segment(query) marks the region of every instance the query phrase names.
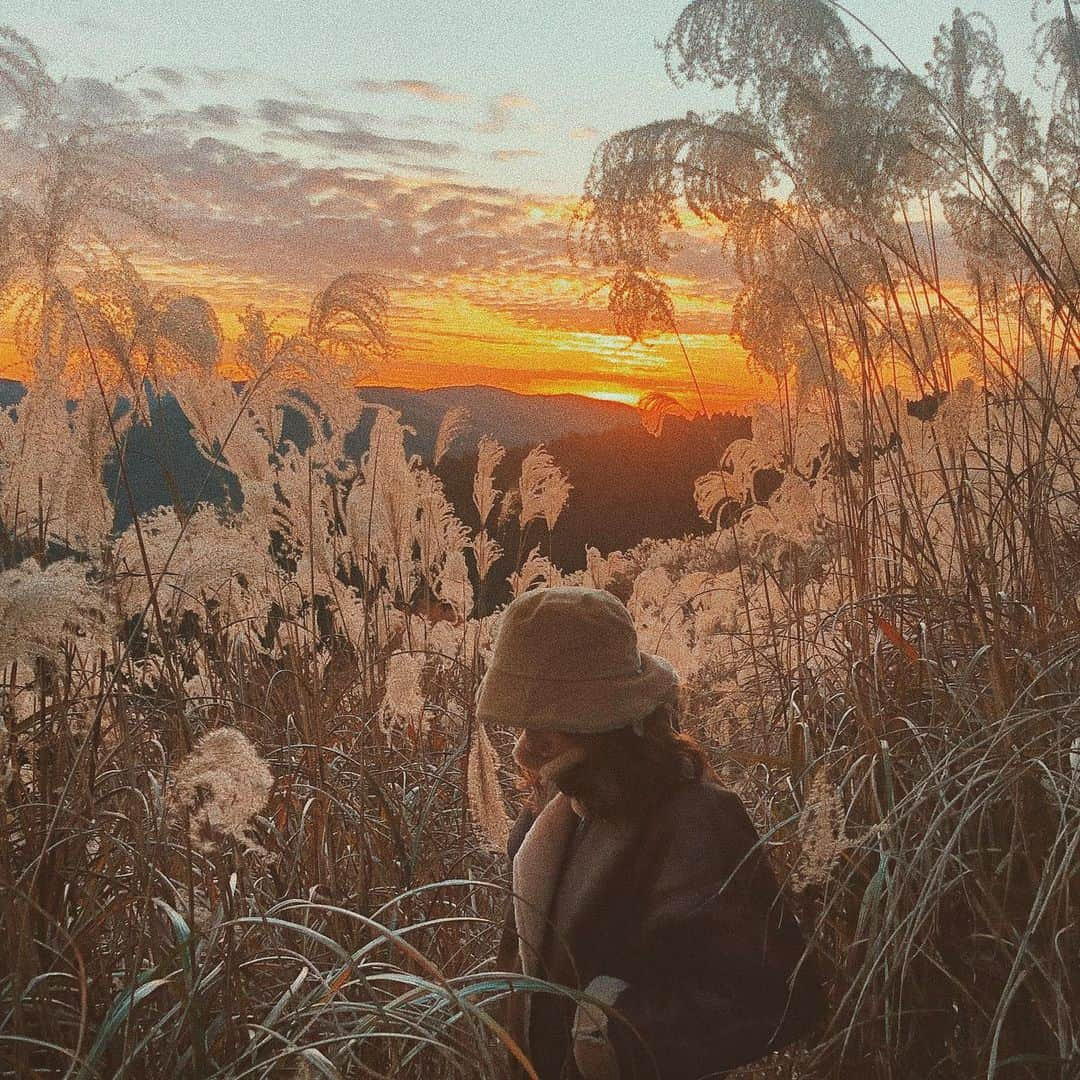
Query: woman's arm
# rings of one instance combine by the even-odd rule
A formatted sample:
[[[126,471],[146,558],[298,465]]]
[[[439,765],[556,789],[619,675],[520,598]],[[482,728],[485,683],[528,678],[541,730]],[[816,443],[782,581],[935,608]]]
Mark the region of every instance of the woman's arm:
[[[586,1080],[618,1076],[619,1080],[696,1080],[755,1059],[793,1040],[818,1024],[824,1013],[824,999],[812,958],[803,961],[804,939],[759,845],[757,833],[737,796],[713,784],[692,785],[674,795],[649,831],[641,857],[642,925],[636,977],[627,984],[603,978],[584,988],[624,1017],[648,1044],[616,1016],[600,1024],[599,1010],[584,1005],[577,1011],[575,1053]]]

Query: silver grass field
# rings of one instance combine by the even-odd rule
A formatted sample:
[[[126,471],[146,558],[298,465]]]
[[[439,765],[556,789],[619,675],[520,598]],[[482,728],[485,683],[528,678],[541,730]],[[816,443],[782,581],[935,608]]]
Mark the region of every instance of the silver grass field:
[[[566,573],[551,561],[549,539],[575,489],[543,444],[510,476],[493,437],[479,439],[470,525],[460,520],[433,468],[462,437],[465,414],[448,411],[430,464],[406,451],[407,419],[350,388],[359,372],[393,372],[388,293],[372,275],[349,269],[313,294],[307,324],[289,336],[251,306],[227,372],[217,314],[200,297],[150,287],[110,236],[117,220],[150,233],[170,228],[134,155],[132,125],[88,127],[65,114],[63,95],[30,41],[0,29],[0,82],[20,106],[20,124],[3,132],[13,180],[0,200],[0,302],[34,378],[0,422],[0,1074],[24,1077],[501,1077],[514,1050],[489,1008],[516,985],[491,967],[509,883],[504,848],[517,798],[507,732],[476,725],[472,703],[499,625],[492,570],[511,534],[519,552],[508,593],[569,583],[610,589],[628,605],[644,648],[668,658],[683,676],[686,723],[750,811],[823,962],[831,1013],[816,1041],[742,1070],[741,1077],[1063,1078],[1080,1074],[1080,37],[1069,5],[1049,7],[1036,39],[1052,101],[1046,118],[1006,84],[992,24],[958,12],[942,29],[923,74],[855,44],[845,12],[820,0],[693,0],[665,43],[671,76],[738,90],[738,110],[648,123],[605,140],[585,181],[571,246],[607,282],[613,327],[633,339],[679,330],[662,271],[683,213],[722,232],[739,287],[733,330],[769,392],[752,416],[752,436],[729,444],[691,493],[708,531],[603,554],[588,547],[585,570]],[[124,454],[132,430],[154,427],[162,394],[178,401],[209,476],[228,474],[239,497],[172,501],[114,530],[114,505],[136,506]],[[359,459],[344,445],[365,411],[376,416]],[[641,417],[654,434],[676,402],[658,396]],[[282,434],[287,412],[303,418],[303,447]]]

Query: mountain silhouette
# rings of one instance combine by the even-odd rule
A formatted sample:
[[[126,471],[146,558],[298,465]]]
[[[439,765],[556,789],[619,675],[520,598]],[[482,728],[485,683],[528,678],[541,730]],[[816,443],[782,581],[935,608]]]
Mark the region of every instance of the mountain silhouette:
[[[497,508],[487,525],[506,553],[490,572],[490,602],[507,589],[505,577],[535,546],[566,572],[584,567],[587,544],[606,554],[631,547],[645,537],[662,538],[704,533],[713,527],[699,516],[693,497],[694,479],[717,466],[720,453],[732,439],[750,435],[750,418],[729,412],[690,419],[668,415],[659,438],[647,433],[632,406],[570,394],[526,395],[480,384],[423,390],[386,386],[358,388],[362,400],[392,407],[416,433],[406,433],[405,447],[438,475],[459,518],[474,530],[480,526],[471,498],[479,438],[488,433],[508,451],[495,472],[495,487],[504,492],[516,488],[522,461],[531,448],[542,441],[573,486],[568,502],[549,537],[544,523],[533,521],[522,538],[515,518],[499,525]],[[160,505],[239,500],[239,488],[230,472],[209,462],[195,447],[188,420],[171,394],[158,395],[147,389],[153,426],[132,425],[126,436],[126,463],[132,498],[122,489],[116,460],[107,461],[104,478],[116,508],[115,528],[130,525],[132,506],[140,514]],[[454,405],[469,408],[471,417],[437,467],[432,464],[436,435],[445,412]],[[357,460],[366,448],[376,410],[364,410],[359,427],[346,438],[346,449]],[[299,413],[287,413],[283,436],[304,447],[309,433]],[[26,390],[20,383],[0,379],[0,407],[16,405]]]
[[[430,461],[438,429],[447,410],[455,405],[469,408],[470,418],[455,442],[456,446],[476,442],[484,434],[490,435],[505,447],[528,446],[573,434],[597,434],[620,427],[640,426],[637,410],[631,405],[566,393],[553,395],[529,395],[480,384],[418,390],[388,386],[360,386],[357,391],[362,400],[389,406],[401,412],[403,421],[416,429],[416,437],[407,437],[406,448]]]

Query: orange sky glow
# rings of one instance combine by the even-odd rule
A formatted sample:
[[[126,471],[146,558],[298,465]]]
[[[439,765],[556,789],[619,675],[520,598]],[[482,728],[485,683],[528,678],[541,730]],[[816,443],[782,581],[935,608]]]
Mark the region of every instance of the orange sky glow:
[[[575,394],[634,405],[649,391],[669,393],[693,413],[700,411],[702,397],[708,412],[750,412],[755,402],[775,399],[776,385],[751,371],[744,349],[729,333],[732,293],[702,296],[695,281],[669,278],[682,338],[660,333],[641,343],[614,334],[602,295],[583,300],[586,283],[569,275],[449,275],[430,287],[391,289],[390,329],[396,352],[388,364],[357,374],[356,385],[389,385],[420,389],[451,385],[483,384],[526,394]],[[249,302],[266,311],[273,328],[287,334],[299,329],[305,321],[311,294],[274,280],[231,273],[220,268],[167,263],[146,258],[135,260],[150,286],[191,291],[210,301],[218,315],[225,338],[223,369],[231,367],[232,345],[242,330],[239,315]],[[26,381],[30,372],[9,335],[0,329],[0,377]],[[965,289],[956,281],[947,290],[959,299]],[[697,378],[701,399],[689,370],[687,356]],[[912,380],[897,373],[906,390]]]
[[[422,288],[391,288],[390,329],[397,353],[387,366],[360,375],[357,384],[392,385],[420,389],[449,385],[484,384],[526,394],[571,393],[634,404],[649,391],[667,392],[695,413],[701,406],[686,359],[690,358],[708,411],[745,411],[771,389],[749,372],[741,346],[727,333],[731,304],[726,296],[707,300],[690,292],[697,283],[671,279],[684,352],[674,334],[658,334],[641,343],[614,334],[602,294],[583,299],[589,282],[571,275],[517,273],[453,274]],[[269,278],[233,273],[224,268],[135,257],[134,261],[150,286],[194,292],[214,305],[226,339],[225,359],[240,330],[239,315],[249,302],[263,309],[279,331],[290,332],[304,323],[311,292]],[[0,337],[0,376],[23,380],[29,374],[8,333]]]
[[[531,253],[538,245],[534,229],[554,229],[541,235],[549,247],[535,269],[509,258],[472,266],[457,255],[452,269],[373,273],[388,286],[389,327],[395,350],[394,359],[356,376],[355,385],[388,385],[419,389],[479,383],[525,394],[575,394],[634,405],[649,392],[667,393],[694,414],[704,405],[708,412],[750,412],[757,401],[776,399],[776,384],[750,369],[745,351],[729,330],[737,285],[723,276],[718,231],[684,213],[676,242],[693,256],[680,273],[664,274],[673,300],[679,334],[655,334],[638,343],[615,334],[600,276],[572,262],[561,243],[575,200],[502,194],[481,206],[499,220],[489,231],[510,251]],[[326,283],[325,276],[285,264],[279,274],[231,260],[234,251],[219,250],[215,259],[188,241],[170,250],[129,249],[129,257],[150,288],[198,294],[213,305],[224,334],[223,366],[230,368],[232,345],[241,333],[240,315],[249,304],[266,312],[273,329],[289,334],[303,327],[313,294]],[[0,323],[0,376],[26,380],[28,367]],[[440,192],[411,183],[402,186],[395,179],[394,193],[418,198],[421,217],[440,206]],[[963,306],[967,288],[958,280],[943,283],[947,293]],[[236,251],[258,241],[258,229],[239,234]],[[467,250],[474,237],[457,233],[446,240]]]
[[[639,124],[734,106],[706,80],[672,79],[656,49],[686,5],[684,0],[635,5],[599,2],[575,8],[572,32],[543,5],[423,4],[408,0],[367,19],[363,35],[343,35],[337,20],[313,20],[306,9],[281,7],[261,30],[262,49],[251,47],[248,6],[219,6],[213,19],[191,19],[170,3],[119,5],[109,19],[65,17],[57,4],[23,5],[15,29],[46,52],[52,77],[64,80],[65,116],[139,131],[130,148],[140,175],[153,178],[153,204],[173,237],[124,236],[122,246],[151,287],[196,293],[214,305],[228,342],[240,333],[239,315],[252,304],[287,330],[303,324],[312,295],[347,270],[374,274],[388,289],[395,358],[357,382],[418,388],[480,383],[528,394],[572,393],[632,403],[654,390],[671,395],[691,411],[749,411],[756,401],[776,399],[776,385],[752,371],[730,330],[736,288],[716,224],[704,225],[682,207],[675,256],[661,267],[671,290],[679,332],[635,343],[616,335],[595,271],[572,262],[566,235],[596,156],[610,136]],[[873,1],[864,15],[922,56],[937,27],[937,15]],[[0,322],[0,375],[25,380],[27,366]],[[1026,39],[1019,21],[1002,9],[1010,50]]]

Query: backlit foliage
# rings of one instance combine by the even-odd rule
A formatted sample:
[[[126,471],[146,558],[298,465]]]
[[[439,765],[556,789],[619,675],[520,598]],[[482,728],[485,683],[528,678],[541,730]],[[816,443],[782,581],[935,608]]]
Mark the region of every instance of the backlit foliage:
[[[0,206],[0,284],[35,376],[24,397],[0,417],[0,839],[0,1063],[10,1074],[505,1077],[505,1052],[481,1007],[506,990],[488,969],[505,899],[509,732],[478,727],[472,701],[495,644],[504,597],[563,583],[611,589],[626,603],[644,649],[667,657],[681,672],[685,722],[750,809],[821,953],[833,1010],[820,1040],[750,1070],[760,1076],[1066,1076],[1080,1059],[1077,980],[1080,801],[1077,760],[1080,533],[1074,191],[1080,129],[1072,20],[1054,17],[1039,34],[1054,110],[1045,124],[1005,83],[992,26],[959,13],[941,30],[925,77],[895,68],[853,43],[837,9],[814,0],[694,0],[667,40],[671,74],[736,90],[734,112],[649,123],[600,146],[578,218],[578,242],[610,275],[615,328],[633,338],[678,329],[661,271],[682,213],[720,228],[741,284],[732,327],[770,392],[741,438],[686,492],[709,527],[704,536],[646,540],[627,551],[585,550],[585,569],[565,573],[551,558],[550,537],[575,490],[549,450],[535,446],[515,471],[491,434],[479,433],[468,523],[456,511],[433,465],[462,440],[464,415],[445,416],[431,468],[409,446],[414,432],[394,409],[366,404],[352,377],[391,358],[387,295],[373,278],[349,270],[315,294],[304,326],[287,335],[259,308],[246,309],[229,370],[216,314],[198,297],[151,291],[98,227],[100,205],[154,222],[148,204],[121,195],[106,130],[74,120],[29,42],[0,34],[0,79],[20,106],[20,181]],[[124,467],[130,433],[155,426],[164,393],[183,409],[207,476],[227,475],[229,495],[139,511]],[[641,404],[656,431],[674,404],[659,396]],[[506,530],[517,529],[517,558],[496,578]],[[131,524],[114,528],[113,503],[127,509]],[[363,446],[345,442],[367,420]]]
[[[799,837],[790,883],[816,904],[818,940],[833,960],[833,1014],[821,1045],[801,1065],[808,1075],[986,1075],[1063,1076],[1080,1061],[1080,988],[1053,941],[1057,933],[1079,947],[1068,915],[1080,874],[1077,847],[1066,839],[1079,821],[1068,731],[1076,724],[1080,538],[1075,175],[1080,162],[1077,28],[1067,3],[1039,29],[1041,72],[1054,91],[1048,118],[1008,85],[992,21],[958,11],[941,27],[922,75],[854,42],[839,8],[816,0],[696,0],[685,8],[665,44],[670,75],[734,92],[735,109],[648,123],[610,137],[598,148],[574,225],[577,246],[610,275],[612,320],[634,338],[654,320],[657,296],[618,288],[628,277],[659,282],[686,216],[715,227],[739,280],[732,327],[765,388],[750,438],[735,440],[694,488],[699,511],[717,530],[712,567],[663,545],[636,576],[630,605],[649,642],[686,670],[711,672],[697,715],[744,769],[743,790],[760,792],[781,836],[794,824]],[[784,818],[774,784],[784,775],[798,789],[799,813]]]

